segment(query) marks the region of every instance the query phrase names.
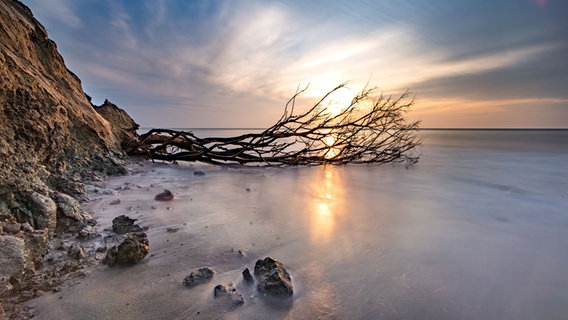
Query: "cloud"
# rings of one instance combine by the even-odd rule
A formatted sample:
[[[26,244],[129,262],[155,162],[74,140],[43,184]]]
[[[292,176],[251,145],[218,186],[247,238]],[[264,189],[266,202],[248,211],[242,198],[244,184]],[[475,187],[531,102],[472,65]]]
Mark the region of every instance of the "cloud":
[[[49,19],[53,19],[58,21],[64,24],[68,27],[75,28],[79,28],[83,26],[81,20],[75,13],[70,5],[69,1],[61,0],[29,0],[25,2],[31,6],[40,10],[34,10],[34,13],[38,13],[41,15],[40,20],[41,21]]]
[[[189,114],[192,122],[223,126],[243,118],[254,127],[271,120],[298,86],[311,85],[306,98],[318,97],[341,82],[350,81],[353,89],[358,90],[368,82],[379,85],[390,95],[410,87],[428,107],[420,110],[427,117],[426,109],[447,113],[449,120],[454,115],[473,114],[475,109],[491,112],[476,100],[492,106],[496,113],[509,108],[489,101],[509,101],[511,106],[523,101],[553,98],[562,101],[568,96],[561,84],[568,82],[567,47],[564,43],[568,25],[561,13],[565,5],[554,1],[541,8],[533,3],[508,0],[487,4],[441,0],[402,0],[398,2],[336,1],[141,1],[137,2],[113,1],[65,2],[54,0],[28,0],[32,9],[41,16],[46,16],[50,35],[56,35],[59,47],[71,69],[81,77],[88,92],[96,99],[108,98],[130,109],[166,108]],[[176,123],[184,118],[165,113],[163,122]],[[150,123],[157,118],[141,115]],[[558,108],[563,102],[552,103]]]

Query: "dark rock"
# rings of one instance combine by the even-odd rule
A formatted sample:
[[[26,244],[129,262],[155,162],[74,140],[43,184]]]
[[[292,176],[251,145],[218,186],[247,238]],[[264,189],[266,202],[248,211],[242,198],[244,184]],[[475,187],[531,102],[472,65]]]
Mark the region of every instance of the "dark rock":
[[[121,203],[121,200],[119,199],[115,199],[111,201],[110,204],[111,205],[117,205]]]
[[[192,270],[190,274],[184,278],[183,283],[186,287],[192,288],[200,284],[208,282],[213,278],[214,272],[211,268],[206,267],[202,267],[194,270]]]
[[[227,290],[225,286],[223,285],[218,285],[214,287],[214,297],[217,297],[221,295],[222,294],[226,294],[227,292]]]
[[[179,231],[180,228],[172,227],[168,227],[166,230],[167,232],[174,233],[178,231]]]
[[[115,233],[119,234],[123,234],[131,232],[140,232],[144,230],[139,226],[140,225],[135,224],[136,219],[132,219],[129,217],[124,215],[120,215],[112,220],[112,228]]]
[[[256,263],[254,269],[254,273],[258,281],[257,289],[262,292],[281,297],[291,297],[293,294],[293,288],[290,275],[284,267],[282,263],[270,257],[267,257],[263,260],[259,259]]]
[[[125,265],[137,263],[143,259],[149,252],[149,242],[146,233],[130,233],[126,239],[119,245],[115,246],[108,250],[103,262],[104,263],[111,267],[115,265]]]
[[[165,189],[164,191],[160,193],[155,196],[154,200],[159,201],[170,201],[174,199],[174,195],[169,190]]]
[[[214,291],[214,295],[215,299],[219,299],[225,303],[230,310],[238,307],[244,305],[244,298],[242,294],[241,295],[231,283],[229,286],[219,285],[215,286]]]
[[[193,172],[194,176],[205,176],[205,173],[203,171],[197,170]]]
[[[254,281],[253,277],[248,268],[245,268],[245,270],[243,270],[242,274],[245,281],[245,282],[250,283],[254,282]]]

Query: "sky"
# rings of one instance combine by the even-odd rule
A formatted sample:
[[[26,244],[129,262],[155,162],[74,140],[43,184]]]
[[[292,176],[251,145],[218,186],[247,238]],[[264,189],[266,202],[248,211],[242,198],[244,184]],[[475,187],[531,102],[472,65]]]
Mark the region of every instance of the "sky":
[[[280,116],[287,100],[300,88],[309,87],[300,102],[305,106],[344,81],[349,87],[341,95],[348,96],[368,85],[379,87],[386,96],[397,96],[409,89],[416,100],[408,116],[409,120],[420,120],[424,128],[568,128],[568,1],[556,0],[305,0],[22,0],[28,5],[56,43],[69,69],[81,78],[84,90],[98,104],[107,99],[123,108],[143,127],[198,128],[214,127],[261,128],[272,125]]]

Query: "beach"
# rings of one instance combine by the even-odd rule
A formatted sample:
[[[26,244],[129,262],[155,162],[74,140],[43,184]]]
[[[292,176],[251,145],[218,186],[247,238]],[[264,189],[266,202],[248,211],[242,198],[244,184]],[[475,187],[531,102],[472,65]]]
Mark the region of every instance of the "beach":
[[[568,203],[566,132],[465,132],[435,131],[422,133],[425,137],[421,161],[411,169],[401,165],[267,168],[228,168],[199,164],[170,164],[140,160],[130,163],[130,175],[112,177],[101,182],[84,209],[96,219],[102,235],[85,245],[93,250],[109,235],[113,218],[123,214],[135,219],[148,235],[151,252],[137,265],[112,268],[101,264],[87,270],[87,276],[55,293],[47,294],[30,302],[37,319],[264,319],[268,317],[275,319],[488,319],[562,319],[567,313],[568,245],[566,208]],[[288,299],[273,299],[245,282],[241,273],[246,268],[252,270],[257,260],[269,256],[281,261],[292,277],[294,295]],[[243,306],[234,307],[214,297],[214,287],[220,284],[234,286],[244,299]],[[192,270],[209,266],[216,272],[211,281],[192,288],[183,286],[183,280]],[[175,199],[165,202],[155,201],[154,196],[166,189],[173,193]]]

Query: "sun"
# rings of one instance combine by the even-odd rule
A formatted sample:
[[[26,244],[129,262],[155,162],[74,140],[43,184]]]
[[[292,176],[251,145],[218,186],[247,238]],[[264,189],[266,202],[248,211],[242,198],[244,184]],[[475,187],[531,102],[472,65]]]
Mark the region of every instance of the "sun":
[[[343,111],[349,107],[352,101],[354,96],[354,92],[349,88],[343,87],[332,93],[324,102],[325,107],[332,117],[340,114]]]

